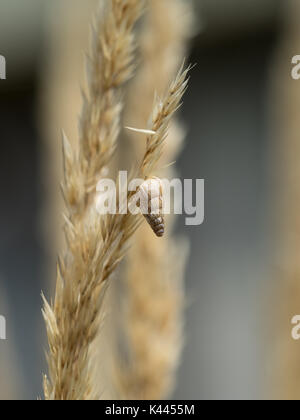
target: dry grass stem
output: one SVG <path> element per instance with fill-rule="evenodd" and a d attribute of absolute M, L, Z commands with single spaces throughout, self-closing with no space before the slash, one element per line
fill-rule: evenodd
<path fill-rule="evenodd" d="M 153 168 L 161 157 L 164 142 L 168 134 L 170 123 L 174 114 L 181 106 L 181 100 L 186 90 L 188 84 L 187 75 L 190 70 L 189 66 L 185 71 L 183 65 L 175 79 L 171 84 L 170 88 L 168 90 L 166 95 L 163 100 L 157 99 L 152 117 L 151 127 L 148 128 L 156 134 L 147 137 L 147 147 L 142 166 L 141 171 L 144 177 L 148 177 L 153 172 Z"/>
<path fill-rule="evenodd" d="M 124 282 L 126 299 L 122 298 L 124 312 L 120 329 L 122 335 L 126 343 L 127 357 L 122 358 L 119 353 L 114 356 L 113 365 L 117 366 L 114 381 L 117 397 L 124 399 L 160 399 L 169 397 L 175 382 L 175 373 L 179 362 L 183 341 L 183 315 L 184 303 L 183 280 L 185 263 L 187 255 L 187 246 L 185 242 L 174 237 L 173 231 L 174 216 L 167 216 L 166 221 L 166 238 L 157 240 L 147 224 L 143 224 L 136 234 L 125 268 Z M 135 127 L 146 127 L 149 114 L 153 106 L 153 94 L 164 97 L 164 101 L 158 101 L 147 128 L 155 132 L 154 136 L 148 136 L 147 151 L 143 158 L 143 145 L 139 138 L 140 130 L 128 132 L 131 152 L 139 159 L 143 159 L 143 176 L 154 176 L 153 157 L 153 148 L 155 162 L 161 157 L 159 164 L 160 169 L 155 175 L 171 179 L 176 176 L 176 167 L 170 163 L 176 159 L 184 139 L 184 131 L 176 119 L 166 117 L 179 106 L 185 86 L 182 82 L 186 78 L 186 74 L 179 73 L 166 95 L 164 95 L 170 83 L 186 54 L 187 43 L 191 36 L 193 27 L 191 3 L 181 0 L 150 0 L 147 17 L 141 38 L 140 54 L 142 63 L 130 87 L 125 121 Z M 168 131 L 168 141 L 164 141 Z"/>
<path fill-rule="evenodd" d="M 83 93 L 83 106 L 80 120 L 79 141 L 79 151 L 74 157 L 65 146 L 66 158 L 66 175 L 64 192 L 67 203 L 74 213 L 82 214 L 93 200 L 96 184 L 102 171 L 110 161 L 115 149 L 117 140 L 120 130 L 120 119 L 123 106 L 121 95 L 122 88 L 133 75 L 135 42 L 133 29 L 134 25 L 142 13 L 144 0 L 106 0 L 101 3 L 102 7 L 97 24 L 97 28 L 93 30 L 93 48 L 92 55 L 87 57 L 88 93 Z"/>
<path fill-rule="evenodd" d="M 107 285 L 106 281 L 122 257 L 127 240 L 133 233 L 138 223 L 129 216 L 126 220 L 108 216 L 100 219 L 91 203 L 96 190 L 96 183 L 103 169 L 113 154 L 119 130 L 119 121 L 122 108 L 119 89 L 132 76 L 134 43 L 133 27 L 142 12 L 143 4 L 140 0 L 112 0 L 103 2 L 104 6 L 98 24 L 98 31 L 94 31 L 94 49 L 90 60 L 89 85 L 89 94 L 84 100 L 81 122 L 79 149 L 74 152 L 65 136 L 63 141 L 64 161 L 64 181 L 62 187 L 66 205 L 65 226 L 66 250 L 58 265 L 55 301 L 53 306 L 44 301 L 44 315 L 46 323 L 50 351 L 48 357 L 50 380 L 44 379 L 45 399 L 58 400 L 98 399 L 91 386 L 91 375 L 89 361 L 89 349 L 99 329 L 100 302 Z"/>
<path fill-rule="evenodd" d="M 120 117 L 122 108 L 121 89 L 131 76 L 133 71 L 133 62 L 134 40 L 133 28 L 143 9 L 143 2 L 139 0 L 112 0 L 103 2 L 106 7 L 102 11 L 98 31 L 93 32 L 95 40 L 92 57 L 89 61 L 89 94 L 84 100 L 80 129 L 79 150 L 74 152 L 64 135 L 64 178 L 62 189 L 66 204 L 65 225 L 66 251 L 58 263 L 56 291 L 54 304 L 44 303 L 44 317 L 46 322 L 49 345 L 49 380 L 44 378 L 44 388 L 45 398 L 51 400 L 83 400 L 100 398 L 92 383 L 92 361 L 90 351 L 91 345 L 98 333 L 101 322 L 104 315 L 102 302 L 109 283 L 109 279 L 126 253 L 129 241 L 143 218 L 129 214 L 100 216 L 96 211 L 94 200 L 97 182 L 103 170 L 109 162 L 114 152 L 120 128 Z M 146 173 L 157 161 L 167 134 L 167 128 L 171 117 L 178 107 L 186 87 L 186 73 L 183 69 L 172 85 L 165 99 L 157 103 L 154 122 L 158 126 L 159 135 L 148 139 L 148 146 L 140 167 L 141 173 Z M 117 203 L 122 207 L 125 203 Z"/>

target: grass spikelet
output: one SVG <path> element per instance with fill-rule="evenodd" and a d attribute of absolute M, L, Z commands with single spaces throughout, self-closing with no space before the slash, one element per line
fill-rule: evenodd
<path fill-rule="evenodd" d="M 174 236 L 173 232 L 174 216 L 167 216 L 166 221 L 166 235 L 164 239 L 157 240 L 148 225 L 143 224 L 136 234 L 127 260 L 123 279 L 125 292 L 122 296 L 124 312 L 119 327 L 126 344 L 127 356 L 125 361 L 118 352 L 114 356 L 113 363 L 115 376 L 114 383 L 117 398 L 128 399 L 161 399 L 168 398 L 174 386 L 176 373 L 184 340 L 183 331 L 184 290 L 183 285 L 184 270 L 188 247 L 185 241 Z M 176 73 L 186 54 L 187 43 L 192 33 L 193 27 L 191 4 L 183 0 L 150 0 L 147 17 L 141 38 L 141 65 L 130 87 L 125 122 L 135 127 L 146 127 L 150 112 L 153 108 L 153 93 L 157 92 L 154 109 L 147 128 L 156 132 L 148 136 L 146 153 L 142 159 L 141 176 L 158 176 L 170 179 L 176 177 L 176 167 L 170 164 L 177 157 L 184 139 L 184 131 L 174 116 L 174 112 L 180 105 L 182 95 L 186 88 L 188 69 Z M 143 154 L 140 129 L 128 133 L 132 153 L 139 159 Z M 161 157 L 158 172 L 153 165 Z"/>
<path fill-rule="evenodd" d="M 91 347 L 97 335 L 104 316 L 103 303 L 111 276 L 127 252 L 129 241 L 142 222 L 142 217 L 129 214 L 99 215 L 96 210 L 95 199 L 96 185 L 102 172 L 110 161 L 115 149 L 120 129 L 120 116 L 123 106 L 121 99 L 122 89 L 133 73 L 135 39 L 133 26 L 143 11 L 143 0 L 103 0 L 103 8 L 93 36 L 94 40 L 92 57 L 88 59 L 88 94 L 83 95 L 83 106 L 80 124 L 80 135 L 78 150 L 73 150 L 64 134 L 63 139 L 64 175 L 62 190 L 66 205 L 64 230 L 66 246 L 63 256 L 58 262 L 56 291 L 54 303 L 49 305 L 45 299 L 43 313 L 46 323 L 49 346 L 48 362 L 49 368 L 49 379 L 44 378 L 44 395 L 47 400 L 88 400 L 101 398 L 92 381 L 92 368 Z M 157 134 L 148 138 L 146 152 L 141 160 L 140 171 L 144 176 L 157 162 L 167 135 L 170 120 L 178 107 L 186 87 L 186 71 L 182 69 L 162 101 L 158 100 L 154 113 L 153 125 Z M 118 203 L 122 208 L 126 203 Z"/>
<path fill-rule="evenodd" d="M 87 57 L 88 92 L 82 94 L 83 102 L 79 128 L 79 151 L 71 159 L 70 164 L 73 176 L 70 181 L 70 185 L 66 185 L 65 193 L 73 211 L 80 214 L 91 204 L 94 194 L 94 188 L 102 171 L 110 161 L 115 149 L 117 140 L 120 130 L 120 118 L 123 107 L 121 98 L 122 88 L 133 75 L 134 65 L 135 37 L 133 29 L 136 22 L 142 13 L 144 6 L 144 0 L 103 0 L 96 25 L 93 29 L 93 43 L 92 54 Z"/>
<path fill-rule="evenodd" d="M 144 177 L 146 177 L 150 175 L 153 169 L 153 167 L 161 157 L 163 145 L 168 133 L 168 131 L 172 118 L 181 105 L 182 98 L 187 88 L 188 82 L 187 76 L 191 68 L 184 69 L 184 63 L 178 73 L 175 79 L 171 84 L 163 100 L 157 98 L 152 118 L 152 123 L 150 128 L 155 134 L 148 137 L 147 140 L 147 147 L 142 166 L 141 171 Z"/>
<path fill-rule="evenodd" d="M 44 380 L 44 394 L 46 399 L 55 400 L 82 400 L 99 398 L 92 386 L 89 356 L 90 347 L 98 332 L 101 319 L 101 303 L 108 285 L 107 280 L 123 256 L 126 243 L 137 227 L 137 221 L 129 217 L 125 220 L 107 216 L 103 222 L 91 204 L 96 190 L 96 183 L 101 172 L 112 156 L 119 131 L 119 122 L 122 103 L 120 99 L 121 87 L 131 77 L 133 69 L 134 36 L 133 28 L 143 9 L 143 2 L 139 0 L 111 0 L 102 2 L 103 7 L 94 36 L 94 45 L 92 57 L 90 61 L 89 86 L 89 93 L 84 100 L 80 128 L 80 140 L 78 150 L 73 151 L 65 135 L 63 136 L 64 176 L 62 188 L 66 206 L 65 227 L 66 248 L 57 271 L 57 284 L 54 305 L 49 305 L 44 298 L 43 314 L 46 323 L 49 346 L 48 362 L 49 368 L 49 380 Z"/>

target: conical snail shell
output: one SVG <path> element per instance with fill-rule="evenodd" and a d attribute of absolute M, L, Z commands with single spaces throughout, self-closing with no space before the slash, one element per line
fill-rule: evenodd
<path fill-rule="evenodd" d="M 162 183 L 160 179 L 156 177 L 152 177 L 144 181 L 140 188 L 141 197 L 140 208 L 144 216 L 151 227 L 156 236 L 161 237 L 164 235 L 165 227 L 164 223 L 163 210 L 163 194 Z"/>

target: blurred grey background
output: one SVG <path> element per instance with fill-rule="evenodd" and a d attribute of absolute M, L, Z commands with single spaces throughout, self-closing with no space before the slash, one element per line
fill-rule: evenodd
<path fill-rule="evenodd" d="M 271 242 L 268 226 L 268 198 L 269 190 L 268 151 L 269 145 L 267 104 L 272 57 L 281 35 L 284 2 L 276 0 L 196 0 L 200 31 L 192 43 L 190 61 L 196 63 L 183 109 L 183 118 L 188 129 L 187 144 L 178 162 L 181 176 L 185 178 L 204 178 L 206 183 L 205 223 L 198 227 L 184 227 L 184 217 L 177 228 L 191 239 L 191 252 L 186 278 L 188 301 L 186 324 L 186 344 L 174 399 L 218 399 L 263 398 L 267 375 L 262 325 L 266 283 L 269 281 Z M 0 124 L 1 130 L 0 177 L 1 195 L 0 218 L 0 292 L 5 294 L 5 307 L 0 305 L 0 314 L 7 316 L 8 341 L 0 343 L 0 355 L 13 344 L 16 353 L 14 366 L 20 375 L 20 398 L 34 399 L 41 394 L 41 373 L 46 369 L 41 341 L 44 337 L 44 327 L 41 315 L 41 290 L 48 287 L 44 274 L 47 260 L 42 237 L 39 231 L 41 210 L 46 192 L 40 169 L 40 134 L 37 121 L 37 109 L 42 61 L 47 54 L 45 31 L 48 9 L 43 0 L 0 0 L 0 53 L 7 59 L 7 81 L 0 81 Z"/>

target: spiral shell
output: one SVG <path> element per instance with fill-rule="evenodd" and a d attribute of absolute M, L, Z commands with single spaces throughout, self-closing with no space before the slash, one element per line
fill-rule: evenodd
<path fill-rule="evenodd" d="M 162 237 L 164 234 L 165 228 L 163 212 L 163 192 L 162 183 L 160 179 L 156 177 L 152 177 L 144 181 L 140 188 L 141 197 L 140 208 L 145 218 L 150 226 L 157 237 Z"/>

